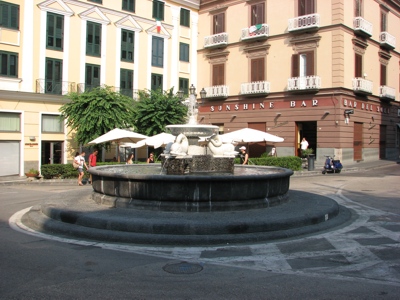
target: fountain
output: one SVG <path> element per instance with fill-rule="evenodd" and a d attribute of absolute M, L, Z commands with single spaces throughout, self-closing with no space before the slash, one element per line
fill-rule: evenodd
<path fill-rule="evenodd" d="M 71 199 L 47 199 L 38 207 L 32 208 L 24 217 L 24 223 L 37 230 L 105 241 L 134 243 L 176 245 L 222 244 L 240 242 L 255 242 L 313 232 L 339 224 L 350 217 L 331 199 L 302 192 L 292 192 L 289 200 L 289 182 L 293 171 L 278 167 L 256 166 L 234 166 L 235 151 L 233 145 L 223 144 L 219 138 L 217 126 L 197 124 L 197 103 L 194 88 L 192 84 L 190 96 L 186 102 L 188 106 L 188 124 L 167 126 L 172 134 L 176 136 L 175 142 L 167 146 L 161 164 L 104 166 L 91 168 L 93 193 L 89 196 L 71 193 Z M 343 218 L 336 218 L 341 210 Z M 205 138 L 199 145 L 199 137 Z"/>

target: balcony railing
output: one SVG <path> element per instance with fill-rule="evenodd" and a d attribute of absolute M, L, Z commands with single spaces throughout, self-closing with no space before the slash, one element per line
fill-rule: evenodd
<path fill-rule="evenodd" d="M 268 94 L 270 91 L 270 82 L 264 81 L 255 81 L 257 82 L 253 82 L 245 83 L 241 84 L 241 94 L 244 95 L 251 95 L 264 94 Z"/>
<path fill-rule="evenodd" d="M 36 93 L 42 93 L 60 95 L 64 95 L 75 91 L 75 83 L 73 82 L 61 81 L 57 81 L 42 79 L 37 79 L 36 82 Z"/>
<path fill-rule="evenodd" d="M 380 98 L 385 98 L 395 100 L 396 90 L 396 89 L 391 87 L 385 86 L 380 86 L 380 89 L 379 94 Z"/>
<path fill-rule="evenodd" d="M 387 32 L 381 32 L 379 36 L 380 43 L 382 46 L 386 46 L 393 49 L 396 47 L 396 38 L 392 35 Z"/>
<path fill-rule="evenodd" d="M 373 86 L 373 82 L 362 78 L 353 78 L 352 81 L 353 90 L 354 92 L 367 93 L 371 94 L 372 92 Z"/>
<path fill-rule="evenodd" d="M 139 97 L 138 90 L 136 89 L 128 89 L 116 87 L 114 88 L 115 92 L 119 92 L 121 94 L 134 99 L 135 100 L 137 100 Z"/>
<path fill-rule="evenodd" d="M 267 38 L 269 35 L 269 25 L 267 24 L 257 24 L 259 25 L 255 25 L 248 28 L 244 28 L 242 29 L 241 40 L 247 40 L 263 38 Z"/>
<path fill-rule="evenodd" d="M 321 78 L 318 76 L 305 76 L 301 77 L 293 77 L 288 79 L 288 91 L 305 90 L 313 90 L 320 89 L 321 85 Z"/>
<path fill-rule="evenodd" d="M 222 46 L 226 46 L 228 43 L 228 33 L 222 32 L 224 33 L 220 33 L 205 37 L 205 39 L 204 48 L 208 48 Z"/>
<path fill-rule="evenodd" d="M 100 82 L 94 82 L 91 84 L 81 83 L 77 84 L 77 92 L 78 94 L 82 93 L 87 92 L 98 87 L 100 87 Z"/>
<path fill-rule="evenodd" d="M 353 23 L 353 28 L 356 33 L 360 33 L 364 35 L 372 36 L 373 25 L 369 22 L 361 17 L 355 17 Z"/>
<path fill-rule="evenodd" d="M 291 32 L 299 30 L 310 29 L 315 29 L 319 28 L 320 24 L 320 15 L 318 14 L 308 14 L 310 15 L 305 15 L 290 19 L 289 18 L 288 25 L 288 31 Z"/>
<path fill-rule="evenodd" d="M 225 85 L 215 85 L 217 86 L 205 87 L 206 94 L 206 98 L 227 98 L 229 95 L 229 87 Z"/>

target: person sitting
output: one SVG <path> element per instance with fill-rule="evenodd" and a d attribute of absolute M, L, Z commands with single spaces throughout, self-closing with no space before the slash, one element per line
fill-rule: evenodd
<path fill-rule="evenodd" d="M 126 161 L 126 164 L 133 164 L 134 154 L 133 153 L 129 154 L 129 155 Z"/>
<path fill-rule="evenodd" d="M 151 152 L 147 160 L 147 163 L 154 163 L 154 154 L 152 153 Z"/>

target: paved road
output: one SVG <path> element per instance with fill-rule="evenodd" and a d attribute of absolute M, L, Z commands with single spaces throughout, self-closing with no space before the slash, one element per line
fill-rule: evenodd
<path fill-rule="evenodd" d="M 398 299 L 400 294 L 400 212 L 399 185 L 400 165 L 393 165 L 364 172 L 320 175 L 308 177 L 291 177 L 291 189 L 311 192 L 327 196 L 354 210 L 354 217 L 351 222 L 333 230 L 290 240 L 283 240 L 254 245 L 230 245 L 215 247 L 147 247 L 64 240 L 52 240 L 40 235 L 29 235 L 12 229 L 18 220 L 18 211 L 36 204 L 42 199 L 57 194 L 63 194 L 80 187 L 69 185 L 24 185 L 0 186 L 0 299 L 82 299 L 86 298 L 107 299 L 297 299 Z M 90 185 L 82 188 L 90 190 Z"/>

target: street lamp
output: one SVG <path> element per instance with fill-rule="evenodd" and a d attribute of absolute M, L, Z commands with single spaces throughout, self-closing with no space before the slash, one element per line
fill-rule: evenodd
<path fill-rule="evenodd" d="M 178 98 L 182 100 L 184 95 L 184 91 L 183 90 L 179 90 L 177 93 Z"/>
<path fill-rule="evenodd" d="M 192 84 L 189 89 L 189 91 L 191 95 L 195 95 L 196 88 L 195 88 L 193 84 Z"/>
<path fill-rule="evenodd" d="M 204 101 L 206 97 L 207 92 L 205 91 L 204 86 L 200 92 L 200 95 L 202 104 L 204 104 Z"/>

